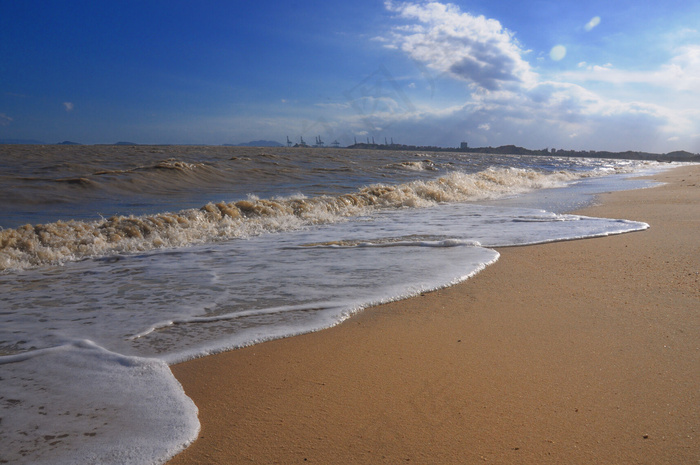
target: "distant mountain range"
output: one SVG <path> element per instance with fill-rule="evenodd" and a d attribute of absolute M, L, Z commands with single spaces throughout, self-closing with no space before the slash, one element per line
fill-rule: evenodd
<path fill-rule="evenodd" d="M 0 144 L 26 145 L 45 145 L 46 143 L 42 141 L 30 139 L 0 139 Z"/>
<path fill-rule="evenodd" d="M 9 145 L 84 145 L 78 142 L 68 141 L 68 140 L 56 143 L 47 143 L 43 141 L 31 139 L 0 139 L 0 144 Z M 120 141 L 113 144 L 96 144 L 99 145 L 113 145 L 134 146 L 139 144 L 132 142 Z"/>
<path fill-rule="evenodd" d="M 357 143 L 346 148 L 352 149 L 379 150 L 393 150 L 451 152 L 463 152 L 487 154 L 532 155 L 566 156 L 571 157 L 591 157 L 602 158 L 656 160 L 663 161 L 700 162 L 700 154 L 695 154 L 685 151 L 676 151 L 662 154 L 634 151 L 621 152 L 550 149 L 531 150 L 513 145 L 508 145 L 496 147 L 468 147 L 464 146 L 459 148 L 405 145 L 401 144 L 373 144 Z M 0 139 L 0 144 L 27 145 L 84 145 L 78 142 L 66 141 L 55 143 L 47 143 L 43 141 L 31 139 Z M 284 147 L 285 145 L 279 142 L 271 140 L 255 140 L 246 143 L 232 144 L 222 144 L 223 146 L 236 147 Z M 96 144 L 100 145 L 108 145 L 131 146 L 142 145 L 132 142 L 121 141 L 110 144 Z M 173 144 L 177 145 L 200 145 L 198 144 Z M 157 144 L 161 145 L 174 145 L 172 144 Z"/>
<path fill-rule="evenodd" d="M 9 145 L 82 145 L 81 143 L 69 141 L 64 141 L 56 143 L 47 143 L 43 141 L 31 139 L 0 139 L 0 144 Z"/>
<path fill-rule="evenodd" d="M 347 147 L 351 149 L 378 150 L 404 150 L 409 151 L 460 152 L 486 154 L 516 155 L 581 157 L 600 158 L 646 160 L 692 162 L 700 162 L 700 154 L 695 154 L 685 151 L 678 151 L 662 154 L 634 151 L 617 152 L 601 151 L 580 151 L 544 148 L 539 150 L 533 150 L 513 145 L 494 147 L 463 147 L 457 148 L 426 146 L 418 146 L 398 144 L 372 144 L 358 143 Z"/>
<path fill-rule="evenodd" d="M 66 140 L 61 142 L 53 143 L 48 143 L 44 141 L 29 139 L 0 139 L 0 144 L 13 145 L 84 145 L 80 143 Z M 222 144 L 225 146 L 235 146 L 258 147 L 283 147 L 285 144 L 270 140 L 256 140 L 245 143 L 235 144 Z M 121 141 L 111 144 L 96 144 L 99 145 L 137 146 L 142 144 L 125 141 Z M 168 146 L 173 144 L 164 144 Z M 192 144 L 183 144 L 186 145 L 194 145 Z"/>

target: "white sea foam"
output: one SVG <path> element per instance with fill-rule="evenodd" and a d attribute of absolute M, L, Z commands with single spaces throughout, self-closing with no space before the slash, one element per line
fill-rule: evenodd
<path fill-rule="evenodd" d="M 199 430 L 196 408 L 162 360 L 123 356 L 106 350 L 89 341 L 76 341 L 70 344 L 16 356 L 0 357 L 2 424 L 0 431 L 0 459 L 3 463 L 60 464 L 93 463 L 129 464 L 162 463 L 195 439 Z"/>
<path fill-rule="evenodd" d="M 323 314 L 323 326 L 340 320 L 344 314 L 388 298 L 395 299 L 412 295 L 411 289 L 431 289 L 450 284 L 453 279 L 468 275 L 493 258 L 484 247 L 517 245 L 618 233 L 646 228 L 644 223 L 556 214 L 541 211 L 491 207 L 466 204 L 445 204 L 423 209 L 383 210 L 361 219 L 279 234 L 262 235 L 241 240 L 68 264 L 63 267 L 30 270 L 0 277 L 4 314 L 0 314 L 0 341 L 6 341 L 4 351 L 21 351 L 31 347 L 49 347 L 60 344 L 62 337 L 92 339 L 109 349 L 131 355 L 154 356 L 211 346 L 212 333 L 227 346 L 248 344 L 251 339 L 240 331 L 253 327 L 257 332 L 251 340 L 259 340 L 271 326 L 286 325 L 293 320 L 298 333 L 320 325 L 312 320 Z"/>

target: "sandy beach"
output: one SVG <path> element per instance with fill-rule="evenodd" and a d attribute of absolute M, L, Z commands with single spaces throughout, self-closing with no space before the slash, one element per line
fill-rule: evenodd
<path fill-rule="evenodd" d="M 681 167 L 656 176 L 665 186 L 601 195 L 599 204 L 578 214 L 644 221 L 652 226 L 646 231 L 601 238 L 501 249 L 499 261 L 468 281 L 454 287 L 370 309 L 332 329 L 261 344 L 172 366 L 172 371 L 199 408 L 202 427 L 199 439 L 169 464 L 293 463 L 546 464 L 700 464 L 700 166 Z"/>

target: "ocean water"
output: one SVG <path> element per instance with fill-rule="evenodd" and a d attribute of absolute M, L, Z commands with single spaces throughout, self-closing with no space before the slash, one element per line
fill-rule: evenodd
<path fill-rule="evenodd" d="M 628 177 L 669 167 L 655 163 L 615 160 L 335 149 L 145 146 L 0 146 L 0 463 L 162 463 L 194 441 L 199 429 L 197 410 L 170 372 L 168 365 L 207 354 L 334 326 L 369 305 L 400 299 L 462 282 L 499 258 L 492 248 L 609 235 L 645 229 L 647 224 L 619 219 L 600 219 L 565 213 L 588 203 L 598 192 L 647 186 Z"/>

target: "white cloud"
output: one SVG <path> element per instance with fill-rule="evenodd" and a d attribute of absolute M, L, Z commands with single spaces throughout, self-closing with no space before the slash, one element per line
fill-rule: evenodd
<path fill-rule="evenodd" d="M 675 55 L 667 63 L 654 70 L 644 71 L 631 71 L 616 69 L 609 63 L 602 66 L 586 66 L 585 71 L 566 72 L 561 74 L 561 78 L 582 82 L 592 81 L 597 82 L 606 82 L 616 84 L 643 84 L 675 90 L 689 91 L 695 94 L 700 87 L 700 45 L 680 47 Z"/>
<path fill-rule="evenodd" d="M 601 19 L 599 16 L 594 16 L 584 27 L 585 31 L 590 31 L 601 23 Z"/>
<path fill-rule="evenodd" d="M 376 97 L 372 96 L 361 96 L 351 101 L 351 105 L 361 114 L 366 116 L 379 115 L 390 115 L 404 113 L 409 111 L 395 99 L 387 96 Z M 347 104 L 342 108 L 348 108 Z"/>
<path fill-rule="evenodd" d="M 347 103 L 316 103 L 315 106 L 323 108 L 336 109 L 340 110 L 349 108 L 351 104 Z"/>
<path fill-rule="evenodd" d="M 63 102 L 63 106 L 64 106 L 66 111 L 69 112 L 73 110 L 74 108 L 74 104 L 71 102 Z"/>
<path fill-rule="evenodd" d="M 561 45 L 555 45 L 550 51 L 550 58 L 555 61 L 559 61 L 563 59 L 566 55 L 567 51 L 565 46 Z"/>
<path fill-rule="evenodd" d="M 493 91 L 504 88 L 532 83 L 536 79 L 528 62 L 522 59 L 523 51 L 511 32 L 501 26 L 499 21 L 462 12 L 456 5 L 433 2 L 429 3 L 395 3 L 388 0 L 385 4 L 388 10 L 413 24 L 393 28 L 390 36 L 387 40 L 389 45 L 399 49 L 415 60 L 443 73 L 468 82 L 478 88 Z"/>
<path fill-rule="evenodd" d="M 420 94 L 411 93 L 412 102 L 397 87 L 387 70 L 377 73 L 345 95 L 352 106 L 338 117 L 339 123 L 356 134 L 363 130 L 375 135 L 380 130 L 395 139 L 408 137 L 407 142 L 438 146 L 461 140 L 469 140 L 471 146 L 513 144 L 536 148 L 544 146 L 579 149 L 669 151 L 665 148 L 681 146 L 691 151 L 699 150 L 698 140 L 688 135 L 700 133 L 700 72 L 700 45 L 676 48 L 677 52 L 665 65 L 648 72 L 617 70 L 609 63 L 598 65 L 583 61 L 572 64 L 572 70 L 551 75 L 546 79 L 534 72 L 524 58 L 528 53 L 498 21 L 463 12 L 454 4 L 428 3 L 396 3 L 389 1 L 384 4 L 401 24 L 395 26 L 378 42 L 413 59 L 425 79 L 428 68 L 442 74 L 431 77 L 430 101 L 420 100 Z M 453 89 L 441 108 L 433 99 L 433 92 L 447 80 L 467 83 L 462 94 Z M 683 105 L 674 107 L 665 97 L 652 97 L 653 92 L 636 93 L 636 83 L 660 86 Z M 565 46 L 549 57 L 561 60 L 566 54 Z M 541 52 L 531 60 L 537 60 L 548 55 Z M 592 28 L 600 22 L 591 20 Z"/>
<path fill-rule="evenodd" d="M 14 119 L 10 117 L 5 114 L 1 113 L 0 114 L 0 126 L 6 126 L 10 124 L 13 120 Z"/>

